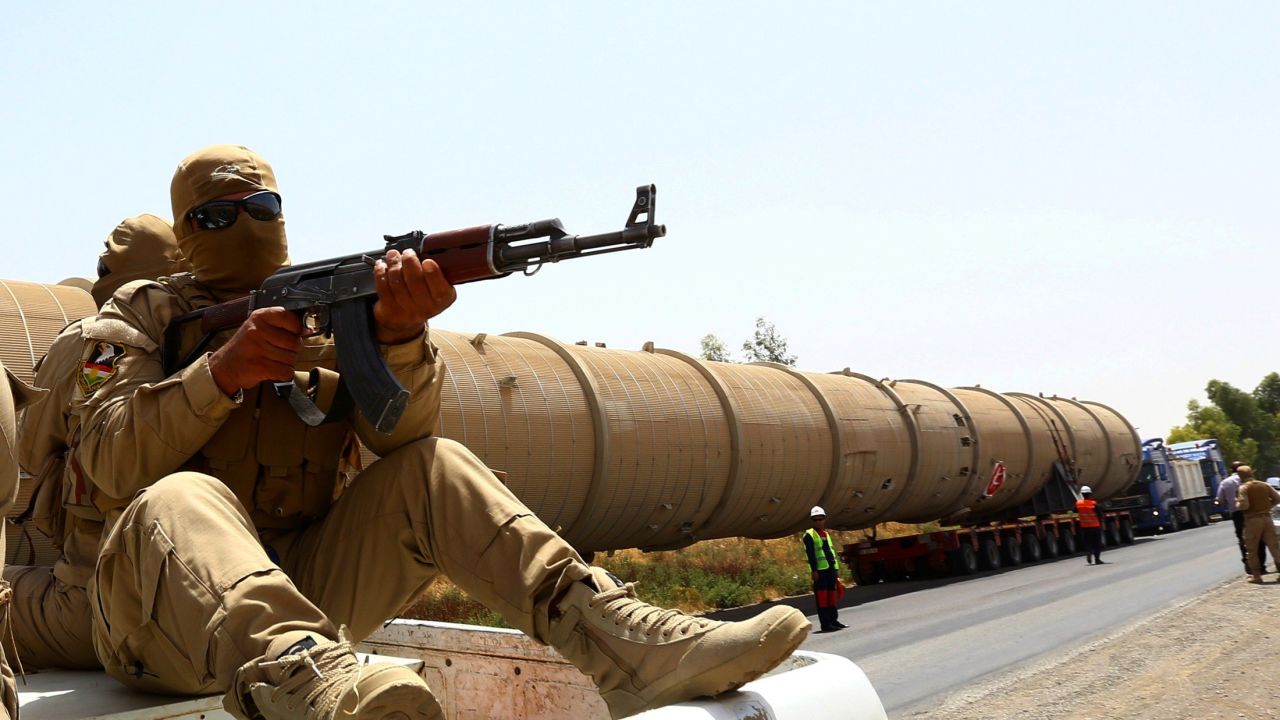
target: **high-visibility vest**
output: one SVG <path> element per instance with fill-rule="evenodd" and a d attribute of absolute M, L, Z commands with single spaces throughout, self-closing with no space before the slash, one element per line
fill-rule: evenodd
<path fill-rule="evenodd" d="M 812 539 L 817 563 L 817 570 L 821 571 L 831 568 L 840 569 L 839 555 L 833 550 L 829 533 L 825 537 L 812 528 L 808 528 L 805 534 Z"/>
<path fill-rule="evenodd" d="M 1091 499 L 1081 499 L 1076 504 L 1076 511 L 1079 516 L 1079 523 L 1082 528 L 1094 528 L 1101 527 L 1101 523 L 1096 508 L 1097 502 Z"/>

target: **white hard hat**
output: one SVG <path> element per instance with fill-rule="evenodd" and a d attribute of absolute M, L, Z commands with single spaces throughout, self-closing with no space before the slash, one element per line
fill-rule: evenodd
<path fill-rule="evenodd" d="M 1090 486 L 1085 485 L 1080 488 L 1080 492 L 1083 494 L 1092 494 L 1092 490 Z"/>
<path fill-rule="evenodd" d="M 826 514 L 823 508 L 819 506 L 815 506 L 811 509 L 810 514 L 811 518 L 814 517 L 825 517 Z"/>

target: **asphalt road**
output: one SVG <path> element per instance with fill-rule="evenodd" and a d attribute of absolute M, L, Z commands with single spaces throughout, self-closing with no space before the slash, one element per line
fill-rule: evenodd
<path fill-rule="evenodd" d="M 1243 574 L 1231 522 L 1220 522 L 1209 526 L 1158 537 L 1139 537 L 1134 545 L 1104 550 L 1105 566 L 1090 566 L 1079 556 L 955 579 L 911 581 L 850 589 L 839 614 L 849 630 L 811 635 L 803 649 L 842 655 L 854 661 L 867 673 L 891 718 L 932 708 L 953 692 L 990 675 L 1021 666 L 1107 634 Z M 812 604 L 801 608 L 812 614 Z"/>

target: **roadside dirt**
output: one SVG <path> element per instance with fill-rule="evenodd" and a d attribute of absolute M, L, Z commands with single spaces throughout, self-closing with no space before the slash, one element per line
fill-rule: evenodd
<path fill-rule="evenodd" d="M 1105 720 L 1227 720 L 1280 718 L 1280 585 L 1271 573 L 1265 585 L 1251 585 L 1240 579 L 1078 649 L 1061 658 L 1000 676 L 951 696 L 939 707 L 907 717 L 946 720 Z"/>

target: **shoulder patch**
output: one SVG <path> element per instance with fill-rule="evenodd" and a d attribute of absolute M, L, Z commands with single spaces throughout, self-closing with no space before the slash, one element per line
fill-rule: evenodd
<path fill-rule="evenodd" d="M 105 341 L 95 341 L 89 354 L 83 363 L 78 380 L 78 384 L 85 397 L 92 394 L 116 373 L 118 360 L 124 355 L 124 347 Z"/>

